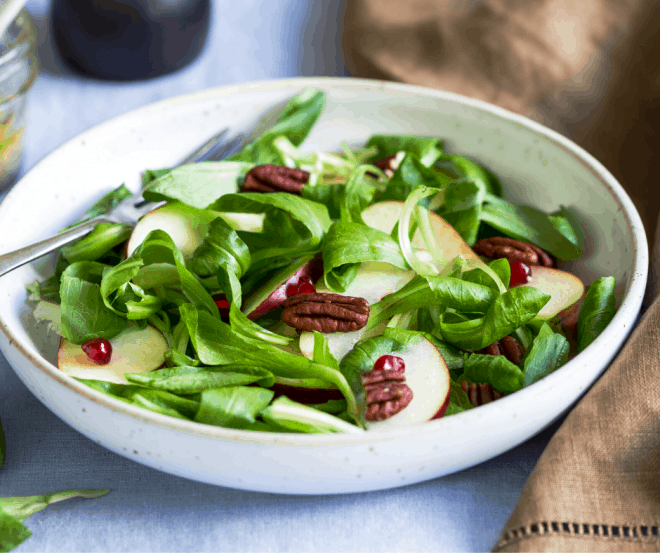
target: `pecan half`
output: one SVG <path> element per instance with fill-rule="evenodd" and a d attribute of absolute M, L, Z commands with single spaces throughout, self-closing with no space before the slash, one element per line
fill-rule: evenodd
<path fill-rule="evenodd" d="M 501 339 L 478 351 L 476 353 L 499 356 L 502 355 L 509 361 L 518 366 L 521 364 L 525 351 L 522 345 L 514 338 L 510 336 L 506 336 Z"/>
<path fill-rule="evenodd" d="M 477 241 L 473 248 L 474 252 L 492 260 L 504 258 L 510 261 L 518 260 L 530 266 L 537 266 L 554 267 L 556 263 L 555 259 L 540 248 L 535 245 L 505 237 L 492 237 Z"/>
<path fill-rule="evenodd" d="M 284 309 L 280 318 L 288 325 L 302 331 L 316 331 L 324 333 L 349 332 L 361 329 L 366 325 L 369 314 L 369 304 L 364 298 L 346 296 L 330 293 L 303 293 L 289 297 L 283 304 Z"/>
<path fill-rule="evenodd" d="M 470 401 L 474 407 L 477 407 L 504 397 L 504 394 L 503 394 L 489 384 L 477 384 L 473 383 L 469 384 L 465 381 L 461 381 L 461 388 L 466 392 Z"/>
<path fill-rule="evenodd" d="M 247 192 L 288 192 L 293 194 L 300 195 L 302 188 L 308 181 L 310 176 L 308 172 L 298 169 L 274 165 L 258 165 L 251 169 L 245 177 L 242 191 Z"/>
<path fill-rule="evenodd" d="M 405 376 L 403 371 L 394 369 L 386 370 L 374 369 L 362 375 L 361 379 L 364 387 L 366 404 L 365 419 L 369 421 L 380 421 L 385 420 L 403 410 L 409 404 L 413 397 L 413 392 L 405 382 Z"/>

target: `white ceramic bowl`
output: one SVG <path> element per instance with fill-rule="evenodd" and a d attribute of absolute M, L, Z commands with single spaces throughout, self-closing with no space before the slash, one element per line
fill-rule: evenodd
<path fill-rule="evenodd" d="M 44 159 L 14 187 L 0 206 L 0 252 L 10 251 L 48 236 L 74 221 L 101 195 L 123 182 L 136 191 L 142 170 L 174 165 L 226 124 L 239 129 L 258 112 L 295 95 L 305 87 L 322 88 L 328 96 L 325 112 L 306 142 L 306 148 L 335 149 L 341 141 L 360 142 L 374 132 L 415 134 L 442 137 L 448 150 L 469 155 L 486 164 L 501 178 L 508 198 L 549 210 L 572 205 L 582 216 L 587 237 L 587 255 L 570 266 L 587 284 L 600 275 L 613 275 L 617 279 L 621 305 L 613 321 L 592 345 L 561 369 L 532 386 L 480 408 L 404 430 L 360 435 L 314 435 L 258 433 L 225 429 L 166 417 L 119 402 L 87 388 L 53 366 L 56 343 L 31 323 L 24 287 L 49 269 L 31 265 L 2 277 L 0 289 L 0 348 L 22 381 L 50 410 L 83 434 L 121 455 L 166 472 L 204 482 L 242 489 L 281 493 L 341 493 L 382 489 L 423 481 L 469 467 L 508 450 L 545 428 L 570 407 L 604 370 L 630 332 L 640 309 L 648 270 L 647 242 L 641 220 L 624 190 L 600 163 L 567 139 L 535 123 L 488 104 L 437 91 L 405 85 L 353 79 L 311 78 L 228 86 L 166 100 L 113 119 L 73 139 Z"/>

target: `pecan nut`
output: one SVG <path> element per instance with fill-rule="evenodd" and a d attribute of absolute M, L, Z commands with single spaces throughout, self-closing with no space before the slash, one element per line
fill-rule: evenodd
<path fill-rule="evenodd" d="M 364 387 L 366 404 L 365 417 L 366 421 L 380 421 L 385 420 L 400 412 L 409 404 L 413 397 L 413 392 L 405 382 L 405 376 L 401 370 L 392 369 L 388 370 L 379 370 L 375 369 L 362 375 L 361 379 Z"/>
<path fill-rule="evenodd" d="M 499 356 L 502 355 L 509 361 L 519 367 L 525 354 L 525 348 L 514 338 L 510 336 L 506 336 L 483 349 L 476 352 L 477 353 Z"/>
<path fill-rule="evenodd" d="M 554 267 L 556 263 L 553 257 L 537 246 L 521 241 L 505 237 L 492 237 L 477 241 L 473 248 L 474 252 L 492 260 L 505 258 L 510 261 L 518 260 L 530 266 L 535 266 Z"/>
<path fill-rule="evenodd" d="M 499 399 L 505 395 L 494 388 L 489 384 L 478 384 L 472 383 L 468 384 L 467 381 L 462 381 L 461 384 L 462 389 L 466 392 L 471 403 L 475 407 L 483 405 Z"/>
<path fill-rule="evenodd" d="M 310 176 L 308 172 L 299 169 L 273 165 L 258 165 L 253 168 L 246 174 L 242 191 L 247 192 L 288 192 L 293 194 L 300 195 L 303 186 L 307 184 Z"/>
<path fill-rule="evenodd" d="M 369 304 L 364 298 L 346 296 L 330 293 L 302 293 L 289 297 L 283 304 L 284 309 L 281 315 L 282 321 L 300 331 L 316 331 L 324 333 L 347 332 L 359 330 L 366 325 L 369 315 Z"/>

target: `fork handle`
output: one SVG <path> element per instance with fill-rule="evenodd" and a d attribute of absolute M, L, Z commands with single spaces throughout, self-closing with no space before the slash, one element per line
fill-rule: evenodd
<path fill-rule="evenodd" d="M 90 233 L 100 222 L 107 221 L 102 217 L 96 217 L 57 234 L 57 235 L 34 244 L 6 254 L 0 255 L 0 276 L 1 276 L 21 266 L 47 254 Z"/>

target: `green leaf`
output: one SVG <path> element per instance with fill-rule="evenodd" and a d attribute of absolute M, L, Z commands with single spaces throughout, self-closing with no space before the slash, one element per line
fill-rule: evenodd
<path fill-rule="evenodd" d="M 445 417 L 469 410 L 474 408 L 466 392 L 462 389 L 461 385 L 451 380 L 450 389 L 450 400 L 444 415 Z"/>
<path fill-rule="evenodd" d="M 246 428 L 251 424 L 256 422 L 256 418 L 270 402 L 274 396 L 274 392 L 265 388 L 242 386 L 233 386 L 206 390 L 202 392 L 200 406 L 194 420 L 201 423 L 230 428 Z"/>
<path fill-rule="evenodd" d="M 325 103 L 325 94 L 321 91 L 310 88 L 309 87 L 289 102 L 273 127 L 262 134 L 259 138 L 248 145 L 240 152 L 232 156 L 229 160 L 247 162 L 255 164 L 272 164 L 281 165 L 282 161 L 278 151 L 273 145 L 274 140 L 282 136 L 287 138 L 294 146 L 299 146 L 305 139 L 323 111 Z"/>
<path fill-rule="evenodd" d="M 87 340 L 95 338 L 112 338 L 126 328 L 127 320 L 114 312 L 106 306 L 102 297 L 100 284 L 102 272 L 108 267 L 96 262 L 83 261 L 69 265 L 62 275 L 60 290 L 62 313 L 61 317 L 62 329 L 66 338 L 75 344 L 81 344 Z"/>
<path fill-rule="evenodd" d="M 317 249 L 331 222 L 328 212 L 325 206 L 292 194 L 282 192 L 269 194 L 253 193 L 227 194 L 213 204 L 213 209 L 237 213 L 265 213 L 262 233 L 240 233 L 241 238 L 249 245 L 253 263 L 266 259 L 285 256 L 297 257 Z"/>
<path fill-rule="evenodd" d="M 250 163 L 220 161 L 218 162 L 206 162 L 184 165 L 167 172 L 151 183 L 143 191 L 144 198 L 149 201 L 178 200 L 190 206 L 200 209 L 205 209 L 221 196 L 238 191 L 238 183 L 254 165 Z"/>
<path fill-rule="evenodd" d="M 563 335 L 554 332 L 548 324 L 544 323 L 532 343 L 532 346 L 526 355 L 523 365 L 524 379 L 524 386 L 528 386 L 546 376 L 562 366 L 567 362 L 570 348 L 568 341 Z"/>
<path fill-rule="evenodd" d="M 436 138 L 419 137 L 410 135 L 372 135 L 366 143 L 365 148 L 375 148 L 376 152 L 369 158 L 369 161 L 376 161 L 397 153 L 403 151 L 413 154 L 424 166 L 431 167 L 438 158 L 442 155 L 443 149 L 443 144 L 441 140 Z"/>
<path fill-rule="evenodd" d="M 501 185 L 495 176 L 487 169 L 468 157 L 452 154 L 444 154 L 437 164 L 444 169 L 449 171 L 457 177 L 463 177 L 477 185 L 483 192 L 491 194 L 497 197 L 502 195 Z"/>
<path fill-rule="evenodd" d="M 578 339 L 577 349 L 578 353 L 582 351 L 595 340 L 611 321 L 616 313 L 615 282 L 615 277 L 601 277 L 592 283 L 589 287 L 581 308 L 578 320 Z"/>
<path fill-rule="evenodd" d="M 456 321 L 454 314 L 443 314 L 439 326 L 439 330 L 443 339 L 455 346 L 467 350 L 479 350 L 511 333 L 535 317 L 543 306 L 549 301 L 551 296 L 531 287 L 518 287 L 509 290 L 497 297 L 482 317 L 472 318 Z"/>
<path fill-rule="evenodd" d="M 506 235 L 518 240 L 534 244 L 558 258 L 564 260 L 571 260 L 578 259 L 583 254 L 582 250 L 557 229 L 547 214 L 529 206 L 515 204 L 490 196 L 487 201 L 495 203 L 488 203 L 483 206 L 481 217 L 482 220 Z"/>
<path fill-rule="evenodd" d="M 96 490 L 80 489 L 70 489 L 41 495 L 14 497 L 0 497 L 0 508 L 6 514 L 22 522 L 34 514 L 44 509 L 49 505 L 58 502 L 78 497 L 90 499 L 94 499 L 107 494 L 109 490 L 105 489 Z"/>
<path fill-rule="evenodd" d="M 346 378 L 354 393 L 358 395 L 363 393 L 363 386 L 360 378 L 362 374 L 366 373 L 372 370 L 377 359 L 383 355 L 390 354 L 402 347 L 400 343 L 391 338 L 384 336 L 376 336 L 359 342 L 340 362 L 339 368 L 341 372 Z"/>
<path fill-rule="evenodd" d="M 358 223 L 346 222 L 336 222 L 329 228 L 323 243 L 323 262 L 325 283 L 332 290 L 343 293 L 352 280 L 345 278 L 345 269 L 341 269 L 342 266 L 370 261 L 379 261 L 386 262 L 403 269 L 410 268 L 403 257 L 398 243 L 385 233 Z M 358 272 L 354 267 L 348 270 Z M 353 279 L 356 274 L 352 274 Z"/>
<path fill-rule="evenodd" d="M 268 387 L 274 385 L 275 379 L 271 372 L 261 368 L 242 365 L 225 365 L 213 367 L 196 367 L 186 366 L 167 369 L 162 369 L 149 373 L 129 373 L 125 375 L 129 382 L 159 390 L 169 391 L 173 394 L 188 395 L 199 393 L 207 389 L 258 383 L 262 386 Z"/>
<path fill-rule="evenodd" d="M 113 223 L 99 223 L 88 235 L 72 244 L 61 248 L 62 255 L 66 258 L 69 263 L 73 263 L 77 261 L 95 261 L 101 258 L 110 250 L 126 241 L 130 236 L 132 231 L 132 227 L 128 225 Z"/>
<path fill-rule="evenodd" d="M 32 533 L 21 521 L 6 513 L 0 507 L 0 553 L 8 552 L 19 546 L 19 545 L 32 536 Z"/>
<path fill-rule="evenodd" d="M 349 433 L 361 433 L 363 430 L 332 415 L 318 410 L 318 409 L 295 402 L 282 395 L 262 411 L 261 415 L 265 421 L 282 427 L 294 432 L 315 433 L 321 433 L 325 434 L 338 432 Z"/>
<path fill-rule="evenodd" d="M 485 198 L 483 189 L 471 181 L 464 179 L 458 179 L 453 181 L 446 187 L 442 206 L 437 211 L 459 234 L 469 246 L 473 246 L 476 242 L 480 224 L 482 207 Z"/>
<path fill-rule="evenodd" d="M 523 371 L 519 367 L 508 360 L 503 356 L 499 356 L 479 354 L 476 353 L 469 356 L 465 362 L 464 373 L 465 377 L 470 381 L 479 384 L 489 384 L 498 390 L 503 393 L 509 393 L 517 391 L 523 387 L 524 379 Z"/>
<path fill-rule="evenodd" d="M 450 178 L 424 164 L 420 159 L 413 155 L 407 154 L 403 159 L 399 166 L 386 184 L 386 187 L 379 198 L 379 201 L 404 201 L 414 189 L 422 185 L 432 188 L 443 189 L 451 180 Z M 429 200 L 425 199 L 420 204 L 425 206 L 429 204 Z"/>

